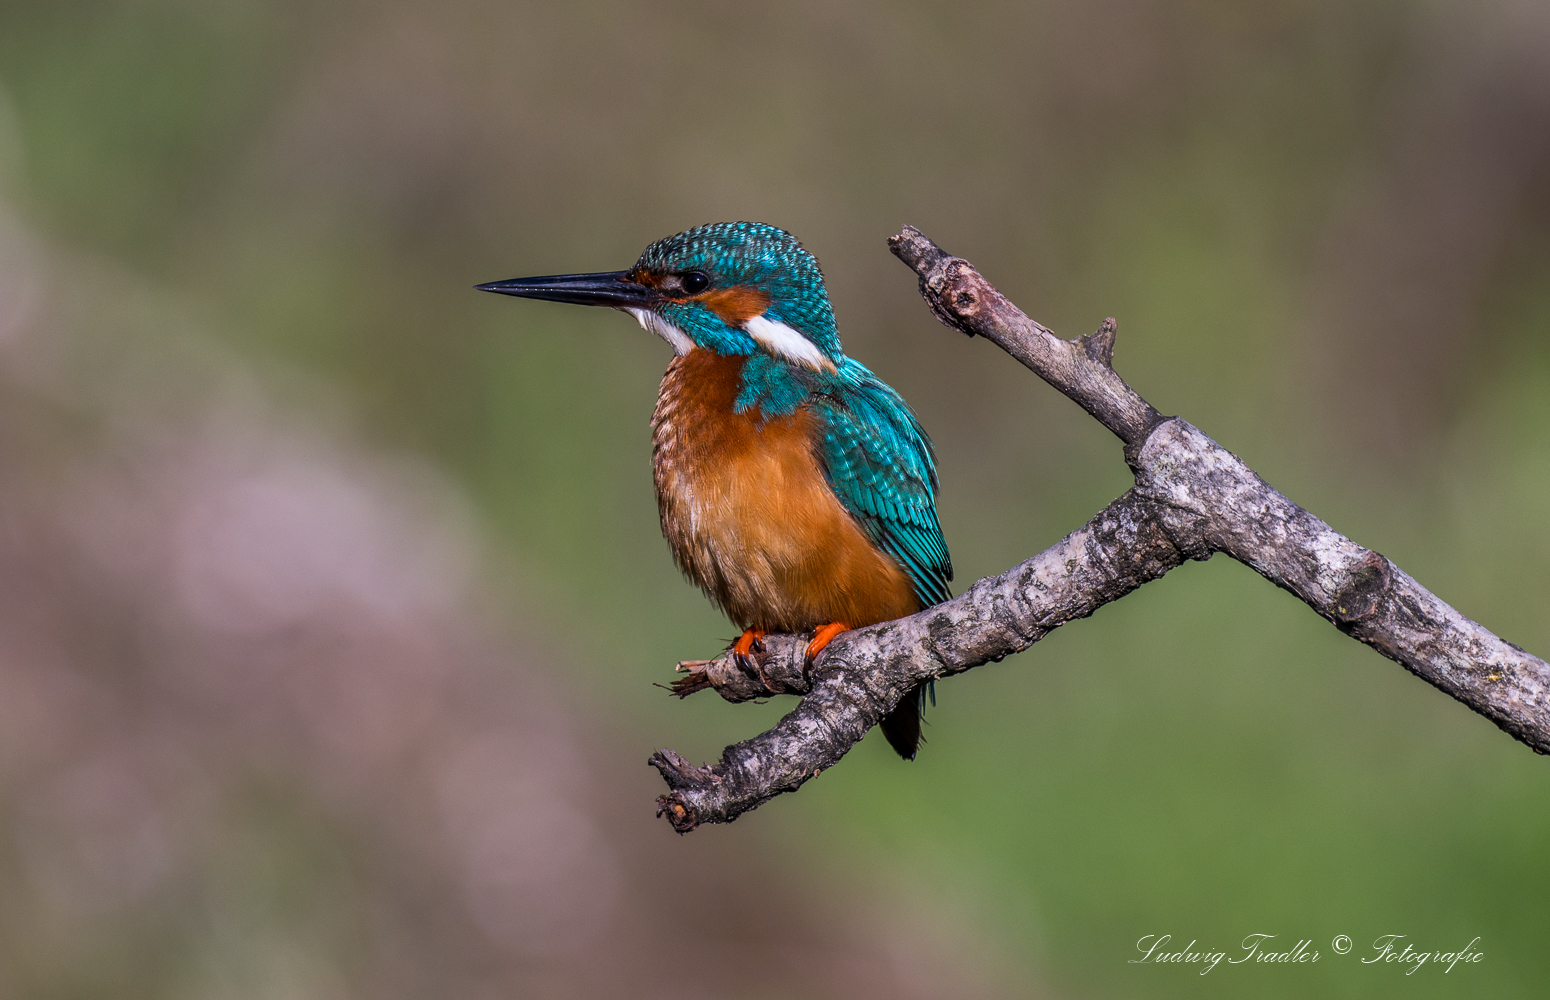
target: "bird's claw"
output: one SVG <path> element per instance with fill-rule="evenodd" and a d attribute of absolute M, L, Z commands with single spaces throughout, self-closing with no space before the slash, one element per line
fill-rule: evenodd
<path fill-rule="evenodd" d="M 816 659 L 833 639 L 850 628 L 849 624 L 834 622 L 823 626 L 816 630 L 804 653 L 803 670 L 804 681 L 810 681 L 811 670 Z"/>
<path fill-rule="evenodd" d="M 736 665 L 746 673 L 761 675 L 756 656 L 764 652 L 763 636 L 767 633 L 763 630 L 748 629 L 733 643 L 731 650 Z"/>

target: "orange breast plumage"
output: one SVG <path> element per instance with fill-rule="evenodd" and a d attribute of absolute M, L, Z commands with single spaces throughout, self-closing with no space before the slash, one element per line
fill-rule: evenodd
<path fill-rule="evenodd" d="M 798 633 L 835 621 L 858 627 L 911 614 L 920 609 L 908 578 L 896 561 L 873 545 L 830 487 L 813 444 L 816 420 L 807 407 L 766 421 L 756 407 L 738 414 L 733 411 L 745 358 L 696 349 L 674 359 L 664 377 L 652 422 L 654 471 L 662 528 L 678 565 L 739 627 Z"/>

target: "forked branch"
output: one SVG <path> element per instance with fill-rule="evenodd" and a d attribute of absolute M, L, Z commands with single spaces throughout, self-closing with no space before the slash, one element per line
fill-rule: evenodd
<path fill-rule="evenodd" d="M 729 656 L 690 665 L 674 691 L 682 696 L 711 686 L 731 702 L 791 693 L 802 695 L 797 707 L 769 732 L 726 748 L 719 763 L 696 767 L 669 749 L 651 756 L 671 791 L 658 799 L 659 811 L 682 833 L 702 823 L 728 822 L 776 795 L 793 790 L 837 761 L 921 681 L 953 675 L 1027 648 L 1061 625 L 1085 616 L 1188 560 L 1224 552 L 1294 594 L 1343 632 L 1379 651 L 1484 716 L 1539 753 L 1550 753 L 1550 664 L 1501 639 L 1441 601 L 1383 556 L 1355 544 L 1269 486 L 1239 460 L 1179 417 L 1164 419 L 1111 368 L 1115 327 L 1110 319 L 1092 335 L 1064 341 L 1017 309 L 967 262 L 947 254 L 911 226 L 889 240 L 892 251 L 917 272 L 926 304 L 947 326 L 991 340 L 1086 410 L 1121 439 L 1136 485 L 1061 542 L 999 576 L 980 580 L 961 596 L 907 618 L 845 633 L 831 643 L 807 678 L 802 671 L 803 637 L 770 635 L 754 668 L 745 671 Z"/>

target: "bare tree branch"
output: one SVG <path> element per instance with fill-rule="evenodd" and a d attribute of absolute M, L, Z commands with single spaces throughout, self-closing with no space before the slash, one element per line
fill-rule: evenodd
<path fill-rule="evenodd" d="M 1081 406 L 1122 440 L 1136 485 L 1061 542 L 1000 576 L 980 580 L 958 598 L 903 619 L 845 633 L 832 642 L 808 678 L 802 669 L 803 638 L 767 636 L 763 655 L 745 672 L 730 655 L 679 665 L 688 675 L 673 686 L 680 697 L 711 686 L 731 702 L 791 693 L 803 695 L 797 707 L 771 731 L 726 748 L 719 763 L 697 768 L 669 749 L 650 758 L 670 788 L 658 808 L 681 833 L 707 822 L 726 822 L 831 767 L 921 681 L 949 676 L 1027 648 L 1061 625 L 1082 618 L 1184 562 L 1223 551 L 1295 595 L 1345 633 L 1372 647 L 1489 719 L 1539 753 L 1550 753 L 1550 666 L 1460 614 L 1379 554 L 1354 543 L 1271 488 L 1241 461 L 1180 418 L 1165 419 L 1119 377 L 1111 365 L 1116 326 L 1111 318 L 1092 335 L 1064 341 L 1019 311 L 966 261 L 948 255 L 918 231 L 908 226 L 889 245 L 920 277 L 921 291 L 932 312 L 948 326 L 991 340 Z"/>

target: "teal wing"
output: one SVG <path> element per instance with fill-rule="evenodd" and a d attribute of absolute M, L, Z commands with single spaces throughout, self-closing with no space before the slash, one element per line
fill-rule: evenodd
<path fill-rule="evenodd" d="M 931 443 L 903 399 L 862 365 L 846 358 L 840 373 L 842 383 L 832 391 L 813 397 L 810 405 L 820 420 L 819 456 L 836 496 L 872 539 L 904 569 L 923 608 L 950 599 L 947 583 L 953 576 L 950 558 L 938 521 L 935 505 L 937 479 Z"/>

